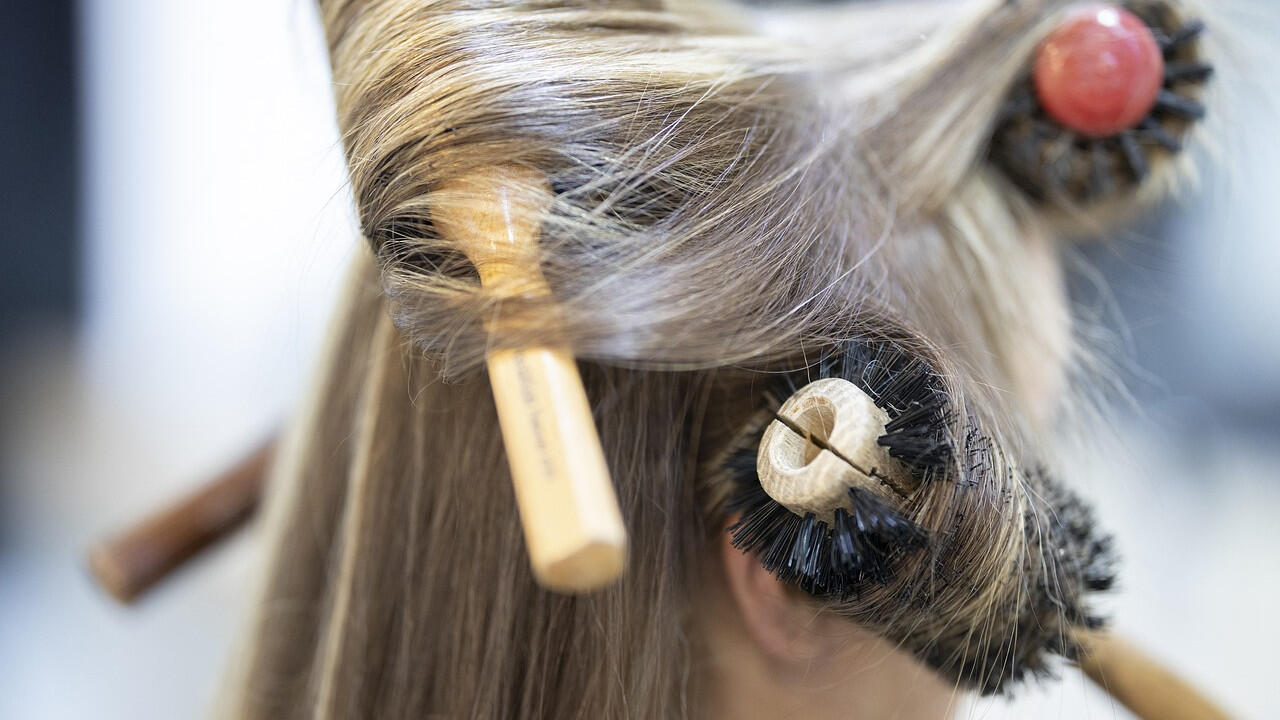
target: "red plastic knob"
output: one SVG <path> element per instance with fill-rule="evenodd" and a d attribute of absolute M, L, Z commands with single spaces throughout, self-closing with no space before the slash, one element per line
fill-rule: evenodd
<path fill-rule="evenodd" d="M 1068 128 L 1092 137 L 1106 137 L 1137 125 L 1152 108 L 1163 83 L 1164 65 L 1161 51 L 1150 29 L 1141 19 L 1126 10 L 1110 4 L 1091 4 L 1073 10 L 1063 24 L 1051 33 L 1038 49 L 1033 68 L 1033 80 L 1038 97 L 1049 115 Z"/>

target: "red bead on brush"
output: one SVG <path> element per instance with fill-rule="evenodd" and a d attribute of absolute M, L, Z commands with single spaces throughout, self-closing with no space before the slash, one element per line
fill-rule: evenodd
<path fill-rule="evenodd" d="M 1040 46 L 1034 62 L 1033 77 L 1036 93 L 1047 113 L 1064 126 L 1089 137 L 1107 137 L 1138 125 L 1154 106 L 1164 81 L 1164 61 L 1160 46 L 1147 24 L 1130 12 L 1111 4 L 1090 4 L 1075 10 Z"/>

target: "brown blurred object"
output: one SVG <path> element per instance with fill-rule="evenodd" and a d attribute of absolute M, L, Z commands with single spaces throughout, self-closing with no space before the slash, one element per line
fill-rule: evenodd
<path fill-rule="evenodd" d="M 265 476 L 275 449 L 273 438 L 225 472 L 191 494 L 157 512 L 118 535 L 93 546 L 88 555 L 90 570 L 101 586 L 121 603 L 130 603 L 200 552 L 230 534 L 252 516 L 259 502 Z"/>
<path fill-rule="evenodd" d="M 1126 640 L 1106 631 L 1091 631 L 1076 634 L 1083 651 L 1078 663 L 1081 669 L 1091 681 L 1143 720 L 1229 720 L 1231 716 L 1209 700 L 1194 687 Z"/>

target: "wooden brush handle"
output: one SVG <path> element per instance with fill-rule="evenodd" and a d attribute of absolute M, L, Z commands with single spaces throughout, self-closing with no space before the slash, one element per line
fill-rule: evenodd
<path fill-rule="evenodd" d="M 531 564 L 537 580 L 547 588 L 562 592 L 587 592 L 615 581 L 623 571 L 626 554 L 626 533 L 588 402 L 574 359 L 568 347 L 555 346 L 493 350 L 486 359 Z M 476 266 L 483 287 L 502 296 L 551 294 L 537 264 L 536 239 L 552 195 L 544 177 L 525 168 L 503 167 L 470 174 L 441 185 L 431 203 L 433 222 L 442 236 L 464 252 Z M 498 323 L 490 323 L 490 333 L 502 333 Z"/>
<path fill-rule="evenodd" d="M 1080 631 L 1075 636 L 1082 649 L 1079 666 L 1089 679 L 1143 720 L 1229 720 L 1230 716 L 1183 679 L 1127 641 L 1107 631 Z"/>
<path fill-rule="evenodd" d="M 586 396 L 574 360 L 566 347 L 493 351 L 487 363 L 533 570 L 539 581 L 548 588 L 568 592 L 587 591 L 612 582 L 620 576 L 625 562 L 626 534 Z"/>
<path fill-rule="evenodd" d="M 95 545 L 89 552 L 89 569 L 101 586 L 122 603 L 132 602 L 188 560 L 238 527 L 252 515 L 257 506 L 274 445 L 266 444 L 210 483 L 201 487 L 192 494 L 161 510 L 119 535 Z"/>

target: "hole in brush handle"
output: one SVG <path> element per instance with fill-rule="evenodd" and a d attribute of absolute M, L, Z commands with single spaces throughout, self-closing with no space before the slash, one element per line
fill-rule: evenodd
<path fill-rule="evenodd" d="M 885 431 L 888 416 L 867 394 L 850 382 L 837 378 L 826 378 L 808 384 L 785 401 L 763 436 L 757 460 L 757 471 L 762 487 L 773 498 L 800 516 L 809 511 L 826 520 L 836 508 L 848 505 L 848 490 L 852 487 L 870 492 L 895 506 L 919 485 L 911 475 L 878 441 Z"/>

